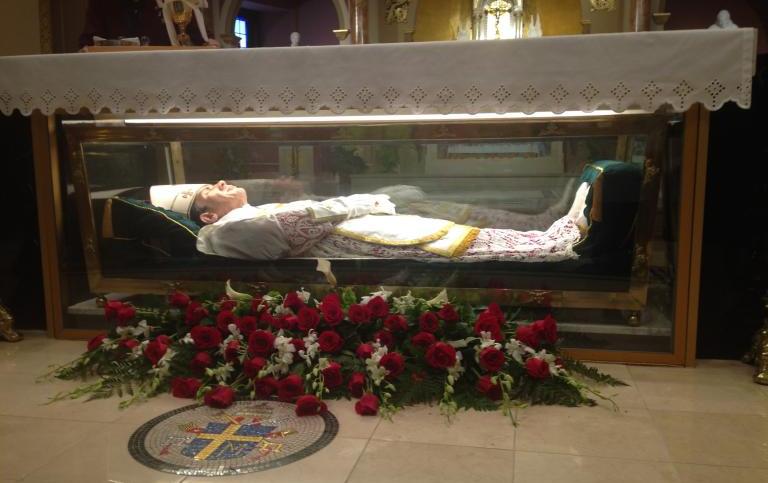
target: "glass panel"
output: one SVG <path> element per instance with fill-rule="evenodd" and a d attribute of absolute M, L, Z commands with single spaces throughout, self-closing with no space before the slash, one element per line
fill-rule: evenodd
<path fill-rule="evenodd" d="M 479 123 L 282 126 L 124 126 L 98 130 L 64 125 L 70 140 L 79 146 L 82 159 L 69 159 L 75 169 L 80 162 L 88 182 L 85 194 L 75 180 L 68 187 L 66 249 L 67 327 L 92 327 L 102 324 L 94 294 L 109 293 L 111 299 L 141 292 L 142 284 L 182 281 L 189 284 L 208 282 L 219 287 L 226 278 L 276 287 L 327 287 L 325 277 L 315 270 L 316 258 L 328 258 L 340 285 L 373 288 L 384 286 L 408 290 L 447 287 L 451 296 L 474 303 L 500 302 L 511 310 L 520 308 L 519 319 L 532 320 L 551 312 L 558 319 L 567 347 L 662 352 L 672 352 L 673 343 L 682 125 L 679 119 L 656 116 L 620 116 L 560 122 Z M 247 216 L 270 228 L 201 246 L 186 223 L 148 205 L 150 186 L 187 183 L 214 183 L 220 180 L 243 189 L 255 211 Z M 362 194 L 368 197 L 345 198 L 343 209 L 322 217 L 330 199 Z"/>

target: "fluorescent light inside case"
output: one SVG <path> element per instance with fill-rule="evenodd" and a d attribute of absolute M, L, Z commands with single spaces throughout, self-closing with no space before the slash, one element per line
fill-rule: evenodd
<path fill-rule="evenodd" d="M 640 110 L 630 110 L 619 113 L 609 110 L 597 110 L 592 112 L 574 111 L 568 111 L 558 114 L 550 112 L 539 112 L 528 114 L 518 112 L 501 114 L 493 113 L 463 114 L 403 114 L 381 115 L 343 115 L 285 116 L 245 117 L 183 117 L 139 118 L 123 119 L 124 124 L 306 124 L 329 123 L 366 123 L 371 122 L 380 123 L 409 121 L 414 122 L 447 121 L 469 121 L 486 120 L 491 121 L 498 120 L 536 118 L 560 118 L 609 116 L 646 113 Z"/>

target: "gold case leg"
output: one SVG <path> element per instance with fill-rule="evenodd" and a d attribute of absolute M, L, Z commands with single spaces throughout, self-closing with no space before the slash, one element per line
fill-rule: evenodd
<path fill-rule="evenodd" d="M 6 307 L 0 304 L 0 337 L 9 342 L 18 342 L 24 338 L 14 330 L 14 319 L 10 312 Z"/>
<path fill-rule="evenodd" d="M 755 337 L 755 343 L 751 351 L 754 358 L 755 370 L 753 381 L 758 384 L 768 385 L 768 297 L 763 299 L 765 312 L 764 325 L 757 333 Z"/>

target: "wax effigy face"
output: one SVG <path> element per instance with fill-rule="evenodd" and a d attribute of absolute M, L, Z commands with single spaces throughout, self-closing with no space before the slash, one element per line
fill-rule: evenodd
<path fill-rule="evenodd" d="M 660 233 L 656 215 L 676 200 L 673 192 L 666 199 L 659 196 L 662 148 L 659 126 L 666 128 L 668 119 L 650 115 L 605 120 L 595 119 L 557 125 L 551 122 L 526 123 L 391 124 L 346 126 L 153 127 L 127 126 L 96 130 L 80 123 L 64 124 L 68 143 L 79 150 L 70 161 L 74 189 L 69 198 L 79 207 L 70 214 L 81 224 L 82 250 L 92 292 L 121 291 L 121 284 L 204 283 L 228 278 L 271 286 L 305 285 L 455 289 L 475 301 L 499 297 L 534 306 L 568 305 L 566 297 L 577 301 L 571 308 L 581 310 L 612 309 L 617 320 L 644 309 L 647 302 L 649 246 Z M 656 243 L 655 259 L 662 265 L 669 262 L 670 245 Z M 326 268 L 318 272 L 318 259 Z"/>

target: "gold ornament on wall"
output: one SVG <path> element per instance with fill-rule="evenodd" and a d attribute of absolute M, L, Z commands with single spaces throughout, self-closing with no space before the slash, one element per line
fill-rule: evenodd
<path fill-rule="evenodd" d="M 590 0 L 590 11 L 613 11 L 615 8 L 615 0 Z"/>
<path fill-rule="evenodd" d="M 385 20 L 387 24 L 400 23 L 406 23 L 408 16 L 408 12 L 410 5 L 410 0 L 387 0 L 385 6 Z"/>

